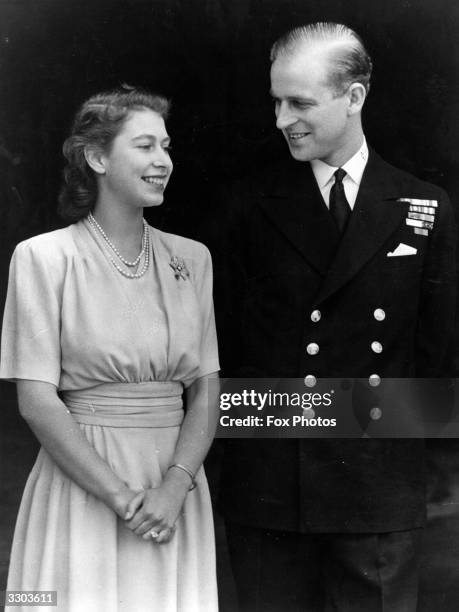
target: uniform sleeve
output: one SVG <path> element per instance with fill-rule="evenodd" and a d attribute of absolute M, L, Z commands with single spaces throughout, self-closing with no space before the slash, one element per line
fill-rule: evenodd
<path fill-rule="evenodd" d="M 445 365 L 448 355 L 447 349 L 449 342 L 453 337 L 453 330 L 456 311 L 456 286 L 457 282 L 456 271 L 456 227 L 452 207 L 446 194 L 441 190 L 438 202 L 438 210 L 430 240 L 423 277 L 422 292 L 418 317 L 416 356 L 416 376 L 421 377 L 435 377 L 444 375 L 450 368 Z"/>
<path fill-rule="evenodd" d="M 212 262 L 210 254 L 207 248 L 203 246 L 204 253 L 201 266 L 199 266 L 196 282 L 197 294 L 200 308 L 201 326 L 202 331 L 200 341 L 200 361 L 198 378 L 220 370 L 214 311 L 213 296 L 212 292 L 213 288 L 213 279 Z"/>
<path fill-rule="evenodd" d="M 3 321 L 0 362 L 0 377 L 9 380 L 27 379 L 48 382 L 58 387 L 61 370 L 60 339 L 60 302 L 56 271 L 46 257 L 36 249 L 28 241 L 18 245 L 11 260 L 7 295 Z"/>

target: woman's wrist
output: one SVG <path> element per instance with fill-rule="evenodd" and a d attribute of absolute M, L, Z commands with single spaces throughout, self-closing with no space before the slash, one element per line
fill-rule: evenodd
<path fill-rule="evenodd" d="M 177 469 L 168 469 L 163 481 L 166 487 L 170 487 L 181 492 L 187 493 L 190 488 L 190 478 L 187 473 Z"/>
<path fill-rule="evenodd" d="M 187 478 L 189 486 L 188 485 L 188 490 L 192 490 L 196 487 L 195 474 L 186 465 L 179 463 L 172 463 L 168 469 L 168 473 L 173 472 L 179 474 L 181 473 L 182 481 L 184 477 Z"/>

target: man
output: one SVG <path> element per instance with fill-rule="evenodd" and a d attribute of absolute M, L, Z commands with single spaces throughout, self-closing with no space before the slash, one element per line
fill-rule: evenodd
<path fill-rule="evenodd" d="M 319 22 L 293 30 L 276 42 L 271 52 L 271 89 L 277 122 L 293 159 L 264 171 L 263 176 L 228 193 L 223 237 L 215 251 L 217 285 L 225 276 L 217 313 L 226 375 L 258 377 L 302 377 L 308 386 L 325 377 L 357 377 L 367 379 L 369 390 L 387 377 L 435 377 L 441 375 L 455 308 L 455 232 L 452 211 L 445 192 L 387 164 L 367 146 L 360 117 L 369 87 L 372 63 L 358 35 L 343 25 Z M 416 610 L 418 555 L 425 510 L 422 440 L 414 439 L 301 439 L 227 440 L 219 503 L 226 520 L 229 550 L 242 611 L 331 610 L 373 612 L 407 612 Z M 368 419 L 381 417 L 379 408 L 369 405 Z"/>

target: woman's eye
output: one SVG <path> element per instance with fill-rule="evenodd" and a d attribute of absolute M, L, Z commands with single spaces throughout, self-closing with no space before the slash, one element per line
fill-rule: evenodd
<path fill-rule="evenodd" d="M 139 148 L 143 149 L 148 150 L 150 149 L 152 145 L 148 144 L 144 145 L 139 145 Z"/>
<path fill-rule="evenodd" d="M 172 146 L 170 145 L 164 145 L 163 148 L 163 150 L 169 153 L 171 152 L 172 148 Z"/>

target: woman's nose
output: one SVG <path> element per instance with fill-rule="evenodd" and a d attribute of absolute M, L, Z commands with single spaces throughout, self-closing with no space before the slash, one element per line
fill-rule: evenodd
<path fill-rule="evenodd" d="M 169 155 L 166 151 L 161 151 L 156 154 L 153 163 L 154 166 L 158 168 L 170 168 L 172 167 L 172 163 L 171 159 Z"/>

